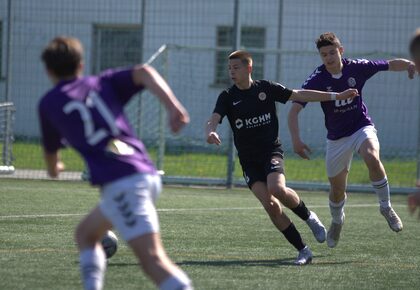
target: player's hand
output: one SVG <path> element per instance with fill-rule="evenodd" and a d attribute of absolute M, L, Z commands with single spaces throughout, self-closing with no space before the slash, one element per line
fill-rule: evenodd
<path fill-rule="evenodd" d="M 312 152 L 310 148 L 304 143 L 300 140 L 293 142 L 293 144 L 294 152 L 304 159 L 310 160 L 309 154 L 313 153 Z"/>
<path fill-rule="evenodd" d="M 352 99 L 358 96 L 359 94 L 357 89 L 348 89 L 342 92 L 337 94 L 336 98 L 337 100 L 341 100 Z"/>
<path fill-rule="evenodd" d="M 189 114 L 188 113 L 184 107 L 180 106 L 174 106 L 176 107 L 172 107 L 169 111 L 169 125 L 173 133 L 178 133 L 184 126 L 190 122 Z"/>
<path fill-rule="evenodd" d="M 221 143 L 221 141 L 218 134 L 215 132 L 210 132 L 207 137 L 207 143 L 212 144 L 220 145 Z"/>
<path fill-rule="evenodd" d="M 411 61 L 407 69 L 408 74 L 408 78 L 411 79 L 413 79 L 415 75 L 416 71 L 416 67 L 414 63 L 412 62 Z"/>
<path fill-rule="evenodd" d="M 418 192 L 413 194 L 412 194 L 408 196 L 408 209 L 410 213 L 410 214 L 414 214 L 417 208 L 419 208 L 420 210 L 420 192 Z M 418 217 L 420 220 L 420 212 L 419 210 Z"/>

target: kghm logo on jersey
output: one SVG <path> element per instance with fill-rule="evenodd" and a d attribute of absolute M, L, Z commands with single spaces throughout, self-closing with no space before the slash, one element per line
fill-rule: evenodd
<path fill-rule="evenodd" d="M 237 129 L 241 129 L 243 126 L 243 121 L 241 119 L 237 119 L 235 122 L 235 125 Z"/>
<path fill-rule="evenodd" d="M 266 94 L 264 92 L 260 92 L 262 93 L 259 93 L 258 98 L 262 101 L 264 101 L 266 98 Z"/>
<path fill-rule="evenodd" d="M 271 121 L 271 113 L 267 113 L 256 117 L 249 118 L 243 119 L 245 120 L 240 119 L 236 119 L 235 121 L 235 125 L 237 129 L 241 129 L 245 124 L 245 128 L 249 129 L 250 128 L 255 128 L 264 125 L 269 124 Z"/>
<path fill-rule="evenodd" d="M 348 78 L 347 82 L 350 87 L 354 87 L 356 86 L 356 82 L 355 78 L 351 77 L 349 78 Z"/>

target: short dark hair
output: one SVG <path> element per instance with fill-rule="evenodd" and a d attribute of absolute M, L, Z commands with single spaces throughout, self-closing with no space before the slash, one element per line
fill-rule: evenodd
<path fill-rule="evenodd" d="M 332 32 L 326 32 L 322 34 L 321 34 L 317 40 L 315 42 L 318 50 L 322 47 L 327 46 L 334 45 L 332 46 L 340 47 L 342 46 L 340 41 L 336 35 Z"/>
<path fill-rule="evenodd" d="M 242 50 L 236 50 L 230 54 L 228 58 L 229 60 L 234 59 L 240 59 L 243 64 L 245 65 L 252 66 L 253 62 L 252 56 L 249 52 Z"/>
<path fill-rule="evenodd" d="M 415 33 L 410 42 L 409 46 L 409 50 L 412 57 L 415 55 L 420 55 L 420 28 L 418 28 Z"/>
<path fill-rule="evenodd" d="M 76 74 L 80 64 L 83 59 L 83 47 L 81 43 L 77 38 L 62 36 L 58 36 L 51 41 L 42 52 L 41 58 L 45 65 L 47 69 L 59 78 L 64 77 L 72 76 Z"/>

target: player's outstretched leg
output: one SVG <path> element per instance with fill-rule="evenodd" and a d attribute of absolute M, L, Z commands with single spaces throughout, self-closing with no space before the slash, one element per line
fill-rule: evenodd
<path fill-rule="evenodd" d="M 309 248 L 304 242 L 300 234 L 293 223 L 289 218 L 283 211 L 280 202 L 276 197 L 269 193 L 268 189 L 266 184 L 262 182 L 255 182 L 252 186 L 251 190 L 257 198 L 261 203 L 273 223 L 276 227 L 284 236 L 289 242 L 292 245 L 298 250 L 298 257 L 295 261 L 295 265 L 304 265 L 310 263 L 312 260 L 312 254 Z"/>
<path fill-rule="evenodd" d="M 345 197 L 341 202 L 335 203 L 330 200 L 329 203 L 330 212 L 332 217 L 332 221 L 329 229 L 327 233 L 327 243 L 328 247 L 333 248 L 337 246 L 345 219 L 344 208 L 344 206 L 346 199 Z"/>
<path fill-rule="evenodd" d="M 363 158 L 366 164 L 369 171 L 369 176 L 371 180 L 375 193 L 377 194 L 380 206 L 380 212 L 385 218 L 389 226 L 393 231 L 398 232 L 403 229 L 403 225 L 401 220 L 391 205 L 390 197 L 390 193 L 388 181 L 385 169 L 380 159 L 379 154 L 380 147 L 379 142 L 377 138 L 370 138 L 365 140 L 360 147 L 359 152 Z"/>

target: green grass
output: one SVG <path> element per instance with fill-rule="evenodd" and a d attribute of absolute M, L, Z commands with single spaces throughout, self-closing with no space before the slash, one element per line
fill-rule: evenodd
<path fill-rule="evenodd" d="M 164 170 L 168 176 L 206 177 L 212 178 L 226 178 L 227 164 L 226 156 L 220 154 L 202 153 L 181 153 L 166 153 L 164 160 Z M 327 182 L 324 158 L 320 156 L 309 161 L 301 159 L 291 153 L 286 156 L 285 162 L 287 179 L 290 181 L 296 181 Z M 416 160 L 412 159 L 396 159 L 382 159 L 391 185 L 395 187 L 400 186 L 410 187 L 414 186 L 416 179 Z M 38 143 L 16 142 L 13 146 L 13 154 L 15 158 L 14 164 L 17 169 L 44 169 L 44 163 L 42 157 L 41 149 Z M 368 172 L 364 162 L 355 156 L 349 176 L 349 183 L 356 184 L 370 184 Z M 71 149 L 61 150 L 62 158 L 66 165 L 66 170 L 73 171 L 82 171 L 84 168 L 84 164 L 78 153 Z M 234 175 L 236 179 L 242 179 L 242 172 L 238 160 L 236 160 Z M 150 152 L 152 159 L 156 161 L 157 151 L 152 149 Z"/>
<path fill-rule="evenodd" d="M 162 237 L 169 256 L 188 273 L 197 289 L 417 289 L 420 284 L 420 257 L 419 253 L 420 222 L 407 214 L 405 195 L 393 195 L 393 203 L 404 223 L 404 230 L 397 234 L 391 231 L 378 211 L 376 197 L 371 194 L 349 194 L 346 212 L 346 222 L 339 245 L 334 249 L 329 249 L 326 245 L 317 243 L 306 225 L 288 210 L 286 210 L 315 254 L 313 265 L 302 267 L 290 265 L 297 253 L 276 230 L 249 190 L 243 189 L 226 190 L 177 187 L 166 187 L 158 203 L 158 209 L 180 209 L 176 211 L 159 211 Z M 98 191 L 80 182 L 32 181 L 0 179 L 0 254 L 0 289 L 81 289 L 78 267 L 78 255 L 73 240 L 73 230 L 85 213 L 98 202 Z M 142 273 L 129 249 L 121 242 L 117 254 L 109 261 L 105 289 L 153 289 L 152 285 Z M 330 220 L 327 204 L 327 194 L 322 192 L 305 192 L 300 194 L 309 207 L 316 211 L 327 226 Z M 77 214 L 63 217 L 57 214 Z"/>

